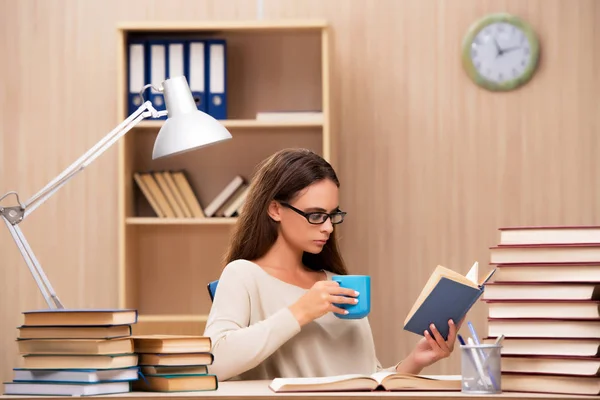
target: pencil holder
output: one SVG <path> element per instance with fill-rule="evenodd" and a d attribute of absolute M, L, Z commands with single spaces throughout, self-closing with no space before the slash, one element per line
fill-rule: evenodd
<path fill-rule="evenodd" d="M 501 393 L 501 345 L 493 344 L 481 344 L 479 345 L 461 345 L 461 357 L 462 393 L 473 394 L 494 394 Z"/>

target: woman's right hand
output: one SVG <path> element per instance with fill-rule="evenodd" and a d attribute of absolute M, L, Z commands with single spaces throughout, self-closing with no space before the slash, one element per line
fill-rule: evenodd
<path fill-rule="evenodd" d="M 347 314 L 346 310 L 335 306 L 335 304 L 356 304 L 358 293 L 352 289 L 344 288 L 340 287 L 338 282 L 332 281 L 319 281 L 314 284 L 310 290 L 295 303 L 288 308 L 302 326 L 324 315 L 328 312 L 332 312 L 342 314 Z"/>

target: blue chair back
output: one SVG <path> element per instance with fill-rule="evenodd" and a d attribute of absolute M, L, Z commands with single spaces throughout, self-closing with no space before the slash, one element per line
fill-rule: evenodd
<path fill-rule="evenodd" d="M 214 280 L 216 281 L 210 282 L 207 286 L 207 287 L 211 301 L 213 302 L 216 291 L 218 283 L 218 280 Z"/>

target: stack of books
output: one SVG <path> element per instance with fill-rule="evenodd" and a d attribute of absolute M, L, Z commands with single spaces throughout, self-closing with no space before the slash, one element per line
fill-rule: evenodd
<path fill-rule="evenodd" d="M 13 369 L 14 381 L 4 383 L 4 393 L 8 395 L 44 395 L 79 396 L 109 394 L 129 392 L 131 384 L 138 377 L 137 356 L 134 352 L 131 325 L 137 322 L 137 310 L 53 310 L 24 311 L 24 324 L 18 328 L 17 347 L 22 357 L 22 367 Z"/>
<path fill-rule="evenodd" d="M 133 336 L 134 344 L 134 351 L 138 354 L 141 377 L 131 385 L 135 391 L 173 392 L 188 391 L 199 391 L 216 390 L 218 386 L 217 376 L 209 374 L 208 366 L 212 364 L 214 358 L 211 352 L 212 346 L 210 337 L 178 335 L 157 335 L 139 335 Z"/>
<path fill-rule="evenodd" d="M 487 342 L 492 342 L 504 334 L 501 363 L 502 375 L 502 390 L 532 392 L 599 395 L 600 389 L 600 227 L 560 227 L 512 227 L 500 229 L 500 244 L 491 248 L 491 263 L 497 268 L 492 281 L 488 283 L 482 297 L 488 306 L 488 333 Z"/>

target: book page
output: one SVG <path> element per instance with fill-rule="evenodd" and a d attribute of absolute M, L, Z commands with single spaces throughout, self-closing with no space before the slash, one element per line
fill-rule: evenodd
<path fill-rule="evenodd" d="M 389 371 L 380 371 L 371 375 L 371 379 L 372 378 L 379 384 L 381 384 L 385 378 L 386 378 L 392 375 L 397 375 L 397 373 Z"/>
<path fill-rule="evenodd" d="M 475 262 L 469 271 L 466 276 L 466 278 L 475 284 L 478 284 L 478 275 L 479 277 L 478 268 L 478 262 Z"/>
<path fill-rule="evenodd" d="M 358 374 L 348 374 L 344 375 L 341 375 L 325 377 L 317 377 L 295 378 L 276 378 L 271 382 L 270 387 L 276 391 L 280 390 L 283 386 L 288 385 L 292 385 L 301 387 L 307 385 L 325 385 L 345 381 L 360 379 L 367 379 L 372 380 L 371 377 Z"/>

